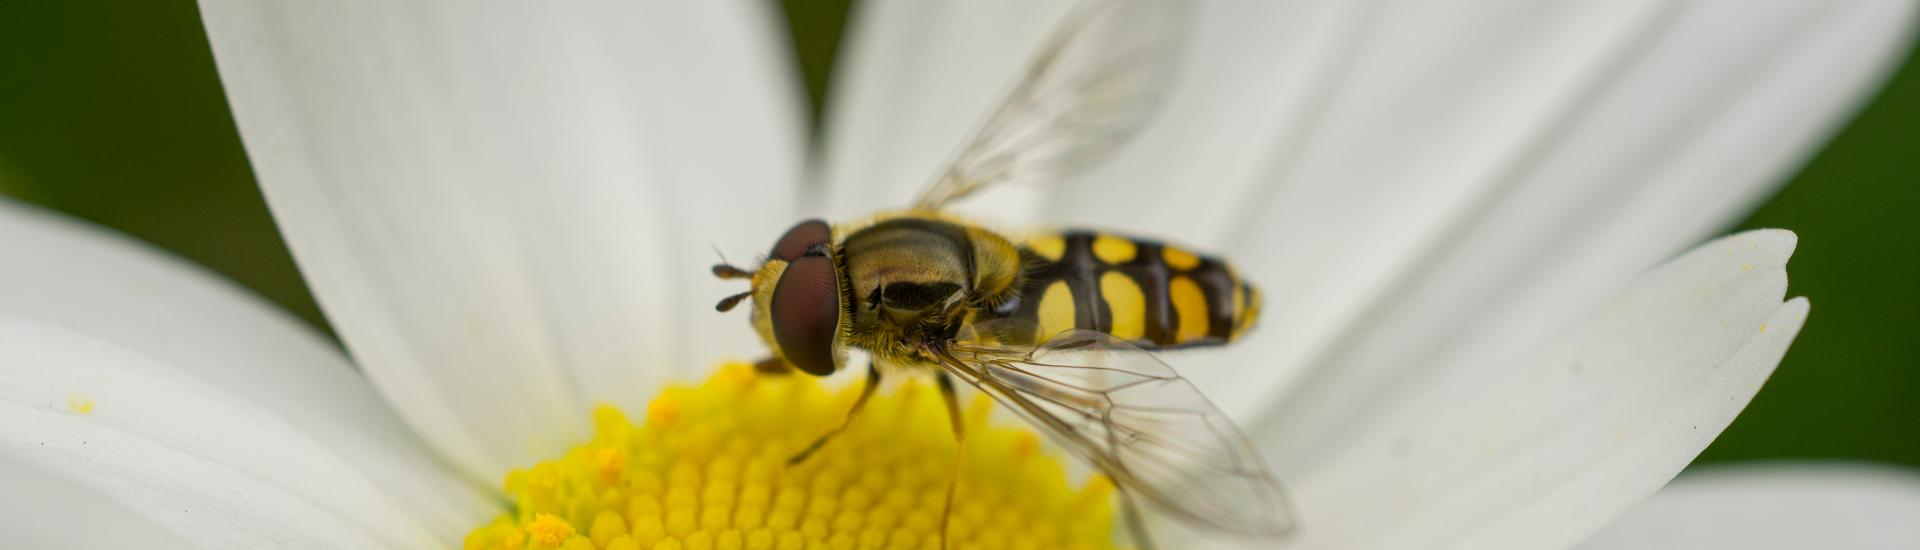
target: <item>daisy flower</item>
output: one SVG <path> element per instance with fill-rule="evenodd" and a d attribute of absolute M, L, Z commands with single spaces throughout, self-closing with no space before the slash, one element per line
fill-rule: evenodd
<path fill-rule="evenodd" d="M 766 353 L 742 318 L 712 313 L 712 300 L 736 290 L 706 273 L 714 249 L 751 254 L 803 216 L 843 219 L 902 205 L 1015 73 L 1067 5 L 1023 2 L 873 2 L 857 17 L 819 147 L 808 149 L 798 86 L 772 15 L 762 3 L 275 3 L 205 0 L 200 7 L 236 122 L 277 223 L 345 349 L 216 276 L 132 242 L 26 207 L 0 204 L 0 468 L 10 542 L 27 546 L 741 548 L 929 547 L 934 489 L 952 472 L 921 466 L 946 450 L 944 418 L 919 384 L 892 391 L 874 406 L 890 411 L 819 462 L 788 469 L 772 457 L 827 427 L 851 396 L 834 382 L 760 376 L 738 363 Z M 1832 529 L 1879 543 L 1912 546 L 1920 485 L 1909 473 L 1806 466 L 1736 470 L 1686 479 L 1642 506 L 1730 423 L 1771 373 L 1809 313 L 1806 299 L 1785 299 L 1792 233 L 1768 229 L 1703 242 L 1757 202 L 1846 118 L 1904 48 L 1914 13 L 1910 2 L 1460 2 L 1286 2 L 1201 5 L 1180 75 L 1156 120 L 1100 168 L 1043 194 L 1012 192 L 968 210 L 998 223 L 1109 227 L 1220 253 L 1266 290 L 1261 327 L 1239 345 L 1166 357 L 1245 427 L 1291 490 L 1300 525 L 1281 547 L 1344 548 L 1789 547 Z M 1110 486 L 1076 478 L 1032 433 L 977 406 L 964 415 L 985 434 L 969 449 L 955 518 L 960 547 L 1111 546 Z"/>

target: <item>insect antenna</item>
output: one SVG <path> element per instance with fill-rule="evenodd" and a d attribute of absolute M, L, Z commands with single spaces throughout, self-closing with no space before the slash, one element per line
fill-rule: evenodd
<path fill-rule="evenodd" d="M 722 279 L 749 279 L 753 277 L 753 272 L 738 267 L 723 263 L 713 265 L 712 271 L 715 276 Z"/>
<path fill-rule="evenodd" d="M 749 279 L 753 276 L 753 272 L 731 265 L 717 246 L 709 244 L 721 261 L 712 267 L 712 273 L 717 277 L 721 279 Z"/>
<path fill-rule="evenodd" d="M 715 309 L 719 312 L 727 312 L 734 308 L 742 301 L 752 295 L 752 291 L 747 291 L 725 297 L 716 304 Z"/>

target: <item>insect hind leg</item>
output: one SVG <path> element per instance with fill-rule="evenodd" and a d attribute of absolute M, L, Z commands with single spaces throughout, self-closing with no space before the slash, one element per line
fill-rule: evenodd
<path fill-rule="evenodd" d="M 949 478 L 939 532 L 940 548 L 947 548 L 954 501 L 963 466 L 965 434 L 964 420 L 961 414 L 957 392 L 950 374 L 946 372 L 939 372 L 936 376 L 939 388 L 945 404 L 955 440 L 955 451 L 952 472 Z"/>
<path fill-rule="evenodd" d="M 1144 517 L 1136 504 L 1131 492 L 1122 487 L 1119 492 L 1122 509 L 1123 520 L 1138 550 L 1155 550 L 1156 546 L 1144 522 Z"/>
<path fill-rule="evenodd" d="M 802 462 L 825 445 L 829 440 L 843 432 L 850 426 L 879 387 L 882 380 L 880 370 L 869 361 L 868 368 L 868 373 L 864 387 L 847 413 L 841 424 L 816 439 L 808 446 L 788 459 L 788 465 L 796 465 Z"/>
<path fill-rule="evenodd" d="M 1123 520 L 1138 550 L 1155 550 L 1156 546 L 1153 542 L 1151 535 L 1144 522 L 1144 517 L 1141 513 L 1131 492 L 1125 486 L 1116 484 L 1120 499 Z M 1107 439 L 1110 448 L 1119 448 L 1118 435 L 1114 430 L 1107 430 Z"/>

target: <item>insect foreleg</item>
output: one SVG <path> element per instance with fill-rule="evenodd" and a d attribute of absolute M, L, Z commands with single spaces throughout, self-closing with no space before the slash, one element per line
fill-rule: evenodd
<path fill-rule="evenodd" d="M 788 461 L 788 465 L 795 465 L 802 462 L 813 453 L 822 447 L 833 437 L 843 432 L 855 419 L 881 384 L 881 374 L 879 369 L 869 361 L 868 366 L 868 374 L 864 387 L 847 413 L 841 424 L 818 438 L 806 448 L 793 456 Z"/>
<path fill-rule="evenodd" d="M 785 361 L 775 357 L 768 357 L 753 363 L 753 368 L 759 373 L 764 375 L 781 376 L 793 374 L 795 369 L 789 365 Z"/>

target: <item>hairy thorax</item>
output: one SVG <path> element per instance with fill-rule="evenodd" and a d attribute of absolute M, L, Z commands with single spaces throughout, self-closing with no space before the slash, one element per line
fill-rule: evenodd
<path fill-rule="evenodd" d="M 850 345 L 867 350 L 881 361 L 896 364 L 924 363 L 930 359 L 921 355 L 923 349 L 956 336 L 971 311 L 993 306 L 1006 300 L 1017 290 L 1022 266 L 1016 246 L 996 233 L 938 215 L 911 212 L 885 216 L 848 234 L 839 247 L 847 279 L 851 319 L 848 336 Z"/>

